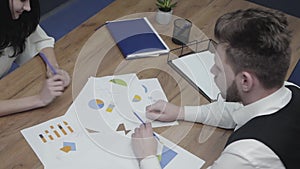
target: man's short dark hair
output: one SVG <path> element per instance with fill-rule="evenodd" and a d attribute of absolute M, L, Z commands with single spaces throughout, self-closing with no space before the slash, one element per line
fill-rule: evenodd
<path fill-rule="evenodd" d="M 283 84 L 290 62 L 291 53 L 290 46 L 290 40 L 291 38 L 286 17 L 281 13 L 277 11 L 254 9 L 249 9 L 245 10 L 240 10 L 223 15 L 216 22 L 214 33 L 217 40 L 221 43 L 227 43 L 226 54 L 226 59 L 233 69 L 236 74 L 245 70 L 254 73 L 258 78 L 265 88 L 279 87 Z"/>

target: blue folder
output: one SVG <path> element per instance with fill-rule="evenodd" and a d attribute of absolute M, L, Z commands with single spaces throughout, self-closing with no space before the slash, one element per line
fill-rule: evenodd
<path fill-rule="evenodd" d="M 169 52 L 169 48 L 164 42 L 159 35 L 152 26 L 145 16 L 144 18 L 129 19 L 127 20 L 111 21 L 107 22 L 107 27 L 109 31 L 116 43 L 122 53 L 126 59 L 130 59 L 135 58 L 153 56 L 157 56 L 161 54 Z"/>

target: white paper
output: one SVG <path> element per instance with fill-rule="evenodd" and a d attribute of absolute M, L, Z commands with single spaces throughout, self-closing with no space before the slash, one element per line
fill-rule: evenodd
<path fill-rule="evenodd" d="M 58 117 L 32 127 L 22 130 L 21 132 L 40 160 L 47 169 L 80 169 L 84 168 L 89 169 L 108 168 L 112 169 L 127 168 L 138 169 L 139 165 L 135 157 L 131 147 L 131 136 L 133 129 L 142 123 L 129 111 L 139 111 L 140 108 L 144 108 L 146 104 L 150 104 L 159 99 L 168 101 L 157 79 L 138 80 L 135 74 L 125 74 L 127 75 L 109 76 L 99 78 L 91 77 L 64 116 Z M 204 161 L 174 144 L 163 137 L 159 136 L 164 145 L 159 144 L 158 151 L 158 156 L 167 148 L 169 153 L 162 154 L 162 164 L 165 164 L 164 168 L 168 169 L 181 168 L 187 164 L 192 168 L 200 168 L 204 163 Z M 103 102 L 97 102 L 97 105 L 89 104 L 90 99 L 98 99 Z M 157 123 L 156 126 L 173 125 L 177 124 L 176 121 L 172 123 Z M 125 130 L 116 131 L 116 127 L 121 123 L 125 126 Z M 117 104 L 113 107 L 111 112 L 107 112 L 108 105 L 112 103 Z M 119 79 L 121 84 L 116 85 L 109 81 L 113 79 Z M 142 98 L 136 97 L 137 100 L 132 100 L 136 94 Z M 124 112 L 120 110 L 125 110 L 131 113 Z M 141 117 L 144 115 L 140 112 Z"/>
<path fill-rule="evenodd" d="M 135 112 L 145 121 L 152 121 L 146 118 L 145 111 L 146 106 L 152 104 L 157 100 L 163 100 L 168 101 L 158 81 L 154 79 L 140 81 L 135 74 L 125 74 L 127 75 L 109 76 L 99 78 L 91 77 L 86 84 L 74 102 L 78 118 L 84 127 L 96 131 L 109 132 L 116 131 L 120 124 L 124 124 L 127 130 L 132 130 L 141 124 L 141 123 L 133 113 Z M 164 126 L 177 125 L 179 122 L 165 122 L 153 121 L 153 127 L 160 127 Z M 96 99 L 101 100 L 104 106 L 98 109 L 93 109 L 89 104 L 89 102 Z M 128 86 L 117 85 L 109 82 L 112 79 L 117 79 L 122 81 Z M 112 112 L 107 112 L 108 105 L 113 105 Z"/>
<path fill-rule="evenodd" d="M 183 75 L 184 74 L 197 86 L 210 98 L 213 100 L 217 100 L 217 97 L 220 92 L 214 81 L 214 76 L 210 71 L 211 68 L 214 64 L 214 56 L 211 52 L 207 51 L 206 51 L 204 52 L 203 52 L 192 54 L 173 60 L 172 61 L 178 69 L 182 71 Z"/>

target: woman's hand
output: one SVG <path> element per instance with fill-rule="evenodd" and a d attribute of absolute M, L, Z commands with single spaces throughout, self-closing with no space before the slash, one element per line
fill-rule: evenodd
<path fill-rule="evenodd" d="M 66 87 L 70 84 L 71 79 L 69 75 L 65 70 L 57 68 L 55 68 L 55 69 L 57 73 L 58 74 L 62 76 L 63 78 L 62 77 L 63 86 Z M 54 76 L 54 75 L 50 68 L 49 69 L 47 65 L 47 76 L 48 78 Z"/>
<path fill-rule="evenodd" d="M 40 92 L 38 96 L 43 106 L 45 106 L 52 102 L 55 98 L 56 97 L 62 95 L 65 87 L 64 84 L 66 82 L 62 81 L 66 78 L 59 74 L 57 74 L 53 76 L 47 79 L 46 79 Z"/>

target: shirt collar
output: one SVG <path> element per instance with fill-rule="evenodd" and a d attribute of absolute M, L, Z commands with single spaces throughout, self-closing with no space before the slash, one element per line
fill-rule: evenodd
<path fill-rule="evenodd" d="M 282 87 L 270 95 L 251 104 L 245 106 L 232 113 L 233 120 L 234 120 L 237 125 L 235 129 L 235 130 L 239 128 L 245 124 L 247 122 L 253 118 L 259 116 L 264 115 L 268 115 L 276 112 L 288 104 L 288 103 L 291 99 L 292 95 L 290 90 L 284 86 L 282 86 Z"/>

